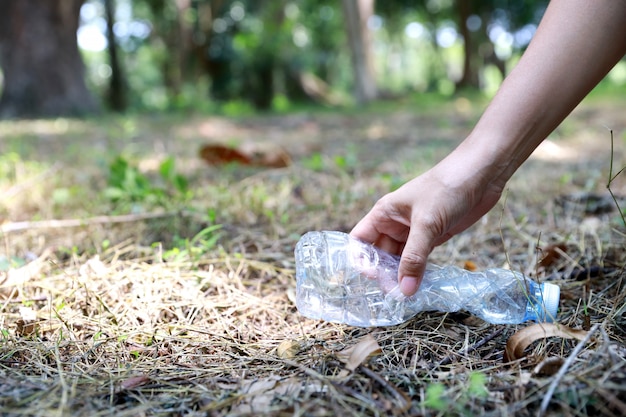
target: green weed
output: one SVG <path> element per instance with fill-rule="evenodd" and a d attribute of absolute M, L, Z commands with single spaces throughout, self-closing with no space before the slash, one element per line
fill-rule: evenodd
<path fill-rule="evenodd" d="M 135 211 L 138 206 L 144 207 L 156 206 L 170 208 L 172 202 L 187 202 L 191 197 L 187 179 L 176 172 L 174 159 L 170 157 L 163 161 L 159 167 L 160 180 L 161 184 L 141 172 L 138 168 L 122 156 L 117 156 L 109 166 L 108 186 L 104 191 L 105 198 L 126 209 L 129 204 Z"/>
<path fill-rule="evenodd" d="M 221 235 L 219 231 L 222 227 L 221 225 L 213 225 L 203 229 L 191 239 L 176 237 L 174 238 L 173 247 L 163 253 L 163 259 L 172 262 L 178 262 L 188 260 L 195 262 L 201 257 L 215 248 Z"/>
<path fill-rule="evenodd" d="M 453 398 L 450 396 L 458 390 L 447 388 L 443 383 L 437 382 L 429 384 L 426 388 L 423 404 L 425 408 L 441 412 L 452 415 L 471 415 L 472 403 L 486 398 L 489 394 L 487 387 L 487 379 L 484 373 L 474 371 L 469 373 L 467 382 L 459 386 L 460 393 L 457 393 Z"/>
<path fill-rule="evenodd" d="M 614 176 L 613 173 L 614 149 L 614 139 L 613 132 L 614 131 L 610 130 L 611 144 L 611 154 L 608 181 L 606 186 L 616 206 L 621 217 L 622 222 L 626 227 L 626 209 L 622 209 L 616 197 L 611 188 L 611 185 L 616 178 L 626 169 L 626 167 L 622 167 Z"/>

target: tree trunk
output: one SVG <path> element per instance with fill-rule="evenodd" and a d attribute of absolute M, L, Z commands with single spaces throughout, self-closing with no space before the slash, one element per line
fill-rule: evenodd
<path fill-rule="evenodd" d="M 0 99 L 0 117 L 10 117 L 74 116 L 94 112 L 99 107 L 86 86 L 84 79 L 84 67 L 77 43 L 76 32 L 78 27 L 80 10 L 83 0 L 3 0 L 0 4 L 0 65 L 3 71 L 4 80 L 2 95 Z"/>
<path fill-rule="evenodd" d="M 127 108 L 126 87 L 125 78 L 118 54 L 119 50 L 113 29 L 115 21 L 115 9 L 114 0 L 104 0 L 105 11 L 107 24 L 107 33 L 108 47 L 109 63 L 111 67 L 111 75 L 108 96 L 108 103 L 111 109 L 118 112 L 123 112 Z"/>
<path fill-rule="evenodd" d="M 473 87 L 478 88 L 479 86 L 478 71 L 474 63 L 475 57 L 475 50 L 471 35 L 467 25 L 467 21 L 471 14 L 471 7 L 470 0 L 457 0 L 457 10 L 459 21 L 458 23 L 460 31 L 464 41 L 464 59 L 462 77 L 456 84 L 456 88 Z"/>
<path fill-rule="evenodd" d="M 363 104 L 376 98 L 377 94 L 377 88 L 375 83 L 371 36 L 367 25 L 369 17 L 373 16 L 374 8 L 374 0 L 342 0 L 348 38 L 351 55 L 353 69 L 355 88 L 355 96 L 358 103 Z"/>

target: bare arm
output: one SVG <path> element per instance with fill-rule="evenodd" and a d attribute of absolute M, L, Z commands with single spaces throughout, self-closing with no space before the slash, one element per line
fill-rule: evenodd
<path fill-rule="evenodd" d="M 351 231 L 354 236 L 373 243 L 388 251 L 402 255 L 399 272 L 401 290 L 408 295 L 413 294 L 419 286 L 428 257 L 432 249 L 473 224 L 496 204 L 507 181 L 532 152 L 563 120 L 590 91 L 626 53 L 626 0 L 552 0 L 531 43 L 516 67 L 507 78 L 471 133 L 453 152 L 427 172 L 380 199 L 370 212 Z"/>

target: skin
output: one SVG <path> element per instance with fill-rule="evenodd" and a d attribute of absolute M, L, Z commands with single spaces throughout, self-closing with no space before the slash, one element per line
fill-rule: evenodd
<path fill-rule="evenodd" d="M 354 228 L 351 233 L 355 237 L 374 244 L 384 250 L 401 256 L 398 277 L 401 291 L 408 297 L 416 292 L 421 281 L 429 255 L 434 248 L 472 225 L 492 208 L 499 200 L 507 182 L 533 151 L 563 120 L 626 53 L 626 0 L 553 0 L 549 5 L 533 39 L 518 64 L 506 79 L 472 131 L 456 149 L 428 171 L 408 182 L 395 191 L 382 197 Z"/>

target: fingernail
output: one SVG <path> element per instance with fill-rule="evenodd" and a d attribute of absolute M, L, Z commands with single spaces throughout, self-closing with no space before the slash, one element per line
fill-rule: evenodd
<path fill-rule="evenodd" d="M 416 277 L 408 276 L 404 276 L 400 282 L 400 289 L 405 296 L 410 296 L 416 293 L 419 286 L 419 281 Z"/>

